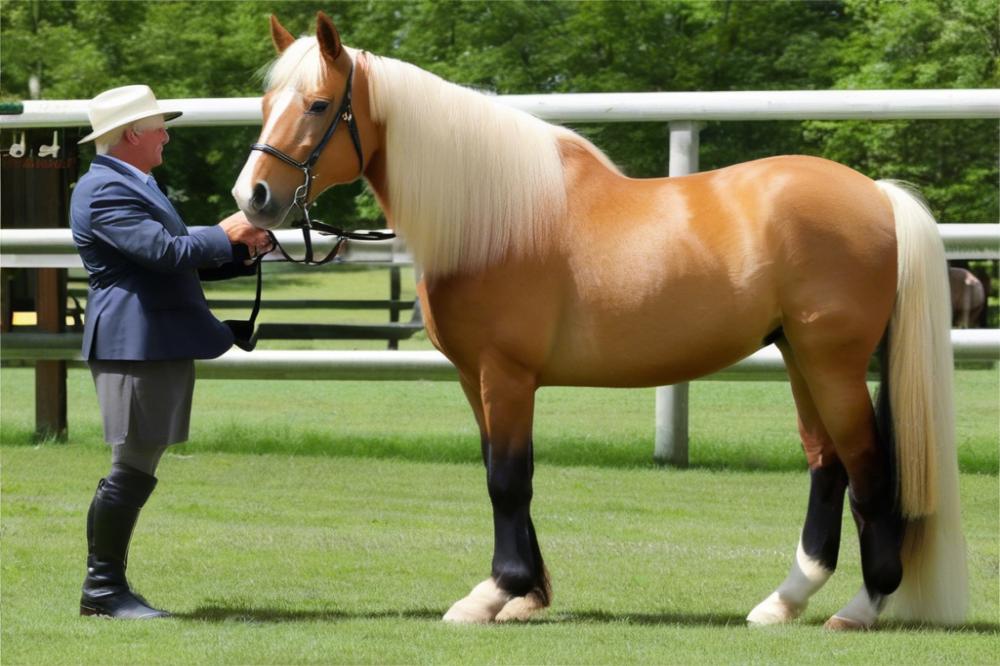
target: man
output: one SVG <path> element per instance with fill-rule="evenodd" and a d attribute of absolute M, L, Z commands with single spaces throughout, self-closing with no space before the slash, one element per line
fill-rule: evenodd
<path fill-rule="evenodd" d="M 182 114 L 162 109 L 147 85 L 133 85 L 105 91 L 90 101 L 88 112 L 93 131 L 79 143 L 96 140 L 97 154 L 88 172 L 76 183 L 71 202 L 72 234 L 89 275 L 83 349 L 97 389 L 106 440 L 112 447 L 112 471 L 99 482 L 87 516 L 88 560 L 79 613 L 124 618 L 147 618 L 167 616 L 130 590 L 125 574 L 129 542 L 140 511 L 157 483 L 154 473 L 166 446 L 187 440 L 194 383 L 194 359 L 218 357 L 233 345 L 233 332 L 210 313 L 200 284 L 198 269 L 208 269 L 217 278 L 252 273 L 252 258 L 272 249 L 266 232 L 253 228 L 239 212 L 210 227 L 190 232 L 149 172 L 161 163 L 163 146 L 170 140 L 164 123 Z"/>

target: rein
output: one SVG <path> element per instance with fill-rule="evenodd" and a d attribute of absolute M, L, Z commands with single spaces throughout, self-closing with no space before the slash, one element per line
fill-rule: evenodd
<path fill-rule="evenodd" d="M 293 205 L 301 211 L 303 219 L 290 225 L 302 230 L 305 247 L 304 259 L 296 259 L 287 253 L 272 232 L 267 233 L 273 245 L 287 261 L 312 266 L 321 266 L 333 260 L 346 240 L 372 241 L 387 240 L 395 237 L 395 233 L 382 231 L 347 231 L 310 218 L 308 201 L 312 181 L 315 177 L 312 171 L 322 152 L 343 120 L 348 129 L 359 165 L 359 174 L 363 174 L 365 165 L 360 136 L 352 108 L 352 89 L 354 66 L 352 62 L 340 105 L 333 119 L 319 142 L 304 161 L 299 161 L 277 148 L 266 143 L 255 143 L 250 146 L 250 151 L 259 151 L 277 158 L 285 163 L 302 171 L 304 181 L 295 191 Z M 258 335 L 255 324 L 260 308 L 262 285 L 261 255 L 256 258 L 256 296 L 251 316 L 248 321 L 228 320 L 224 322 L 233 333 L 235 345 L 246 351 L 252 351 L 256 346 Z M 311 233 L 314 229 L 319 234 L 337 237 L 337 241 L 326 256 L 317 260 L 314 255 Z"/>

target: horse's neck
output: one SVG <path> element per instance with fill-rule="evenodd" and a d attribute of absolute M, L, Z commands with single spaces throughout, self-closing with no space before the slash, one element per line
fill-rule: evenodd
<path fill-rule="evenodd" d="M 365 178 L 379 206 L 383 212 L 389 228 L 395 228 L 389 195 L 387 166 L 385 148 L 386 133 L 384 126 L 376 126 L 378 148 L 370 157 L 364 173 Z"/>

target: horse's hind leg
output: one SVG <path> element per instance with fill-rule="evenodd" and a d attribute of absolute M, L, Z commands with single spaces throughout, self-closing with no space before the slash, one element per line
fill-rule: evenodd
<path fill-rule="evenodd" d="M 811 336 L 789 337 L 797 364 L 806 382 L 820 418 L 848 475 L 850 505 L 858 529 L 864 585 L 856 597 L 827 622 L 827 628 L 844 629 L 867 628 L 875 622 L 887 596 L 897 589 L 902 576 L 900 554 L 903 532 L 903 522 L 897 507 L 891 447 L 888 442 L 880 441 L 874 410 L 866 382 L 867 367 L 877 341 L 856 336 L 836 337 L 814 331 Z"/>
<path fill-rule="evenodd" d="M 455 603 L 444 616 L 445 621 L 464 622 L 523 620 L 548 605 L 551 594 L 547 576 L 530 515 L 530 503 L 532 496 L 533 455 L 531 438 L 535 385 L 534 377 L 516 365 L 499 360 L 487 360 L 481 371 L 479 393 L 484 424 L 483 455 L 487 471 L 487 484 L 493 508 L 495 542 L 491 577 L 477 585 L 469 595 Z M 466 390 L 471 403 L 476 397 L 469 386 Z"/>
<path fill-rule="evenodd" d="M 809 598 L 825 584 L 836 568 L 840 542 L 844 496 L 848 481 L 846 470 L 836 455 L 833 442 L 822 423 L 811 395 L 786 341 L 780 340 L 777 344 L 784 357 L 798 414 L 798 425 L 803 448 L 809 462 L 811 485 L 807 513 L 794 560 L 788 575 L 775 592 L 755 607 L 746 618 L 753 625 L 768 625 L 786 622 L 797 618 L 806 608 Z"/>

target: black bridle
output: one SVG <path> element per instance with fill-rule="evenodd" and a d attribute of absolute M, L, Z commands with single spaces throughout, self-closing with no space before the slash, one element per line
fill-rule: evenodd
<path fill-rule="evenodd" d="M 395 233 L 382 231 L 347 231 L 310 218 L 308 202 L 312 181 L 315 177 L 311 171 L 343 119 L 349 131 L 359 165 L 359 174 L 363 176 L 365 165 L 359 132 L 354 116 L 351 103 L 354 65 L 352 61 L 341 103 L 323 136 L 306 160 L 300 162 L 282 151 L 266 143 L 255 143 L 250 146 L 251 151 L 260 151 L 277 158 L 289 165 L 303 171 L 304 182 L 295 191 L 293 203 L 302 213 L 302 220 L 293 223 L 292 227 L 301 228 L 305 246 L 305 255 L 303 259 L 294 259 L 281 247 L 273 233 L 269 233 L 271 241 L 287 261 L 315 266 L 323 265 L 333 260 L 346 240 L 376 241 L 395 238 Z M 224 322 L 234 334 L 234 344 L 246 351 L 252 351 L 256 346 L 258 335 L 255 323 L 260 308 L 262 284 L 261 255 L 256 260 L 256 296 L 251 316 L 248 321 L 228 320 Z M 311 234 L 313 230 L 321 234 L 336 236 L 337 240 L 328 254 L 318 261 L 314 258 Z"/>
<path fill-rule="evenodd" d="M 309 265 L 322 265 L 334 259 L 345 240 L 387 240 L 395 237 L 392 232 L 376 231 L 354 232 L 337 228 L 317 220 L 312 220 L 309 214 L 308 202 L 312 181 L 315 177 L 312 170 L 326 146 L 343 120 L 347 127 L 354 147 L 359 166 L 359 175 L 364 173 L 365 163 L 359 132 L 352 109 L 352 88 L 354 65 L 352 62 L 340 105 L 330 124 L 319 142 L 305 161 L 298 161 L 286 153 L 266 143 L 253 143 L 249 150 L 257 150 L 277 158 L 289 165 L 302 171 L 304 182 L 295 191 L 293 203 L 302 213 L 302 220 L 291 225 L 302 229 L 306 252 L 304 259 L 298 260 L 290 256 L 280 245 L 271 233 L 271 240 L 286 260 Z M 336 235 L 338 239 L 333 248 L 324 259 L 314 260 L 311 233 L 312 229 L 324 235 Z"/>

